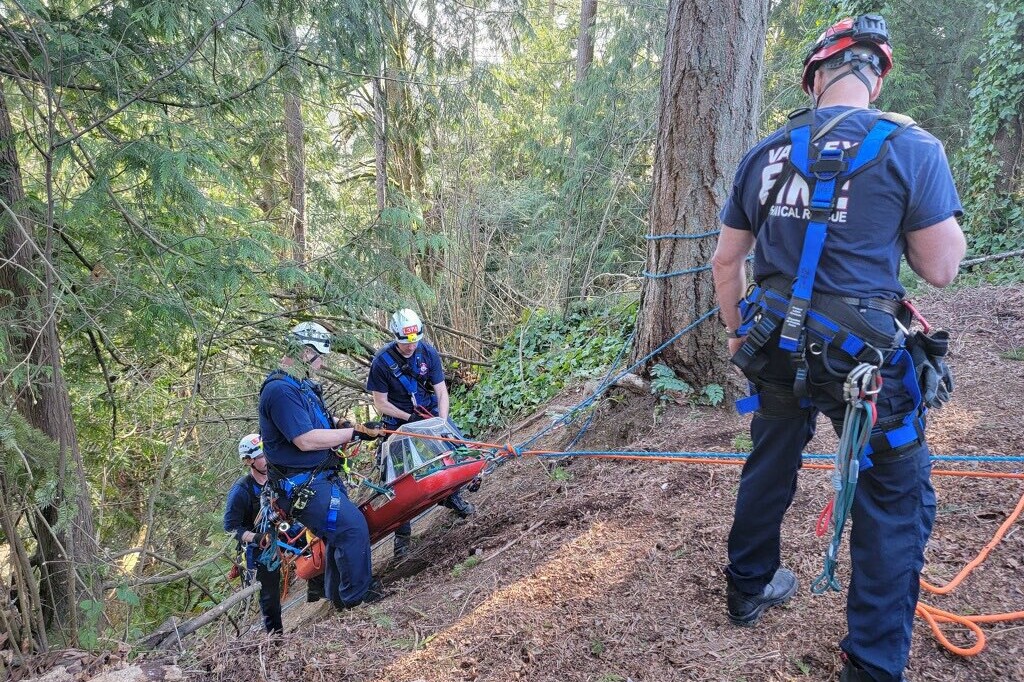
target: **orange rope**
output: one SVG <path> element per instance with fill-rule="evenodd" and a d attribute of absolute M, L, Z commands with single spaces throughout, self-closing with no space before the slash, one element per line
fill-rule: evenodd
<path fill-rule="evenodd" d="M 1024 611 L 995 614 L 965 616 L 948 612 L 919 601 L 914 612 L 927 623 L 938 641 L 950 652 L 963 656 L 974 656 L 981 652 L 986 644 L 986 637 L 978 624 L 1019 620 L 1024 620 Z M 999 543 L 1024 510 L 1024 494 L 1014 511 L 1000 527 L 993 538 L 978 555 L 955 577 L 947 585 L 940 587 L 933 586 L 922 579 L 920 583 L 923 589 L 939 595 L 948 594 L 976 568 Z M 587 455 L 589 459 L 641 460 L 647 461 L 723 465 L 742 465 L 745 460 L 730 458 L 694 458 L 628 454 Z M 476 449 L 492 449 L 526 456 L 572 454 L 551 450 L 525 450 L 518 453 L 512 446 L 422 434 L 416 434 L 417 438 L 438 440 L 460 444 Z M 981 471 L 934 470 L 930 473 L 935 476 L 1024 480 L 1024 473 Z M 969 629 L 976 639 L 972 647 L 960 647 L 949 641 L 940 628 L 940 623 L 955 623 Z M 833 466 L 825 464 L 804 463 L 802 468 L 816 470 L 831 470 Z M 382 433 L 394 434 L 399 432 L 381 428 Z"/>
<path fill-rule="evenodd" d="M 916 614 L 927 622 L 932 632 L 941 645 L 952 653 L 962 656 L 975 656 L 985 648 L 986 638 L 978 624 L 1019 620 L 1024 620 L 1024 611 L 982 615 L 963 615 L 950 613 L 919 601 L 916 608 Z M 921 578 L 920 584 L 923 589 L 937 595 L 947 595 L 960 585 L 973 570 L 983 563 L 989 554 L 1002 540 L 1010 528 L 1024 512 L 1024 495 L 1022 495 L 1014 510 L 997 530 L 992 539 L 956 576 L 943 586 L 935 586 Z M 974 645 L 967 647 L 961 647 L 952 643 L 941 630 L 939 623 L 954 623 L 968 629 L 974 636 Z"/>

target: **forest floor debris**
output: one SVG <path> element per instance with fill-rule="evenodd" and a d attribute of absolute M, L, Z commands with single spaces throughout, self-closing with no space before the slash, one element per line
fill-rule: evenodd
<path fill-rule="evenodd" d="M 825 540 L 814 535 L 815 521 L 831 495 L 826 471 L 805 471 L 784 529 L 784 561 L 800 576 L 801 590 L 788 606 L 770 611 L 756 628 L 733 628 L 725 617 L 725 583 L 721 571 L 740 467 L 573 459 L 548 463 L 525 458 L 500 468 L 472 498 L 480 513 L 464 522 L 441 510 L 418 536 L 412 557 L 398 564 L 384 561 L 379 568 L 392 594 L 381 602 L 338 614 L 320 604 L 302 604 L 286 613 L 287 636 L 274 643 L 254 634 L 210 640 L 173 659 L 188 679 L 231 682 L 339 679 L 368 682 L 550 680 L 605 682 L 691 680 L 835 680 L 841 666 L 837 644 L 844 633 L 844 593 L 813 597 L 807 586 L 819 572 Z M 953 403 L 929 420 L 929 437 L 935 454 L 1024 454 L 1024 293 L 1018 288 L 990 287 L 928 294 L 919 301 L 922 312 L 952 332 L 951 363 L 958 379 Z M 605 400 L 580 449 L 704 450 L 734 453 L 747 441 L 747 421 L 728 408 L 670 406 L 655 417 L 655 399 Z M 1024 491 L 1024 481 L 935 477 L 939 503 L 935 532 L 927 553 L 926 578 L 945 583 L 986 544 Z M 918 620 L 907 679 L 980 682 L 1024 678 L 1024 627 L 1018 624 L 986 626 L 988 648 L 969 660 L 947 654 Z M 1014 531 L 952 596 L 924 600 L 959 613 L 987 613 L 1024 610 L 1024 592 L 1020 580 L 1024 533 Z M 830 453 L 837 442 L 824 420 L 809 451 Z M 548 436 L 539 446 L 557 450 L 576 433 L 571 427 Z M 1021 464 L 942 465 L 942 468 L 1022 471 Z M 584 396 L 581 389 L 564 393 L 547 410 L 565 409 Z M 545 422 L 531 417 L 526 431 L 514 431 L 511 440 L 520 441 Z M 845 580 L 849 556 L 842 556 L 839 577 Z M 955 640 L 965 642 L 963 633 L 950 629 Z"/>

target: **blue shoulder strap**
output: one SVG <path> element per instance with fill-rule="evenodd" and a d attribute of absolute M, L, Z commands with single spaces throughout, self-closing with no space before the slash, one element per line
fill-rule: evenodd
<path fill-rule="evenodd" d="M 260 393 L 271 382 L 277 380 L 284 381 L 299 390 L 315 423 L 319 424 L 321 428 L 334 428 L 320 399 L 314 392 L 312 388 L 306 381 L 300 382 L 285 372 L 278 369 L 268 375 L 261 388 Z"/>
<path fill-rule="evenodd" d="M 806 230 L 796 278 L 782 327 L 779 348 L 792 352 L 797 351 L 812 296 L 816 272 L 827 234 L 828 224 L 835 205 L 839 187 L 856 171 L 877 157 L 883 143 L 900 125 L 881 117 L 872 127 L 859 146 L 856 156 L 849 164 L 842 149 L 824 149 L 812 164 L 810 158 L 811 125 L 807 124 L 794 128 L 790 133 L 792 145 L 789 162 L 806 178 L 815 180 L 809 208 L 810 216 Z"/>
<path fill-rule="evenodd" d="M 393 355 L 394 344 L 393 343 L 386 347 L 382 354 L 392 374 L 401 384 L 409 394 L 413 403 L 414 407 L 417 406 L 416 394 L 418 386 L 417 380 L 402 369 L 398 362 Z M 418 357 L 419 349 L 417 354 L 412 357 Z"/>

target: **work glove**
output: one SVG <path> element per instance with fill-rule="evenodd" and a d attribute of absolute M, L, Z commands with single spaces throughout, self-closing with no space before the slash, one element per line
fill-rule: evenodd
<path fill-rule="evenodd" d="M 363 424 L 357 424 L 352 427 L 357 435 L 358 434 L 361 440 L 375 440 L 381 436 L 381 423 L 374 421 L 369 421 Z"/>
<path fill-rule="evenodd" d="M 918 331 L 908 339 L 907 348 L 913 360 L 922 397 L 922 404 L 929 408 L 940 408 L 949 401 L 954 389 L 954 382 L 951 370 L 944 359 L 948 351 L 949 335 L 945 330 L 939 330 L 930 335 Z"/>

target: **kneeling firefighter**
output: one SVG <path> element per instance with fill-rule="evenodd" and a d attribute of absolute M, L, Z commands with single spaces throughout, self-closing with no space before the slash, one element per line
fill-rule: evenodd
<path fill-rule="evenodd" d="M 713 263 L 714 281 L 733 359 L 749 379 L 754 392 L 739 405 L 755 412 L 750 426 L 753 449 L 743 468 L 728 545 L 727 610 L 732 623 L 752 626 L 769 607 L 789 601 L 798 588 L 795 575 L 780 564 L 780 527 L 795 492 L 802 450 L 814 434 L 817 415 L 824 412 L 838 431 L 843 431 L 846 401 L 843 389 L 857 367 L 884 379 L 874 400 L 877 416 L 859 464 L 859 479 L 851 500 L 850 571 L 842 680 L 901 681 L 908 656 L 924 549 L 932 528 L 936 501 L 930 481 L 930 454 L 925 440 L 924 411 L 948 398 L 951 381 L 943 361 L 945 337 L 907 336 L 899 269 L 902 256 L 925 281 L 940 287 L 953 281 L 966 244 L 956 219 L 963 212 L 941 144 L 907 117 L 869 109 L 893 63 L 887 28 L 880 15 L 864 15 L 837 22 L 816 41 L 806 57 L 802 84 L 815 106 L 792 114 L 788 124 L 753 147 L 742 160 L 721 216 L 722 227 Z M 755 284 L 747 292 L 744 261 L 753 246 Z"/>

